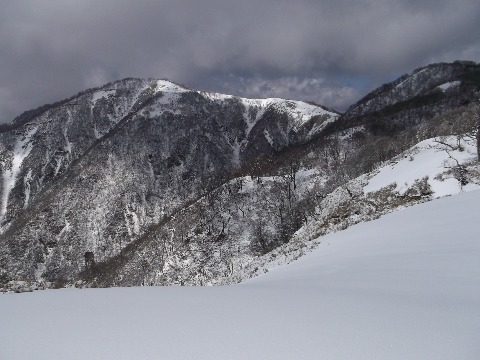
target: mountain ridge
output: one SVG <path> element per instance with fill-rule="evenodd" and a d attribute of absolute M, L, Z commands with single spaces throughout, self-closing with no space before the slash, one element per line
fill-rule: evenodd
<path fill-rule="evenodd" d="M 19 115 L 13 129 L 0 131 L 1 210 L 0 217 L 0 285 L 19 279 L 59 286 L 77 283 L 87 286 L 190 283 L 197 284 L 217 283 L 235 274 L 238 266 L 248 268 L 248 263 L 294 240 L 295 233 L 313 219 L 324 199 L 343 185 L 352 203 L 356 201 L 347 181 L 374 170 L 380 164 L 412 146 L 420 140 L 454 131 L 471 134 L 479 90 L 475 78 L 480 66 L 472 63 L 428 65 L 374 91 L 341 115 L 309 103 L 282 99 L 246 99 L 234 96 L 194 90 L 167 80 L 137 79 L 129 78 L 85 91 L 65 100 Z M 471 173 L 476 167 L 452 166 L 455 176 L 464 172 Z M 429 102 L 421 100 L 431 92 L 438 97 Z M 373 99 L 382 107 L 365 107 Z M 395 91 L 403 82 L 404 92 Z"/>

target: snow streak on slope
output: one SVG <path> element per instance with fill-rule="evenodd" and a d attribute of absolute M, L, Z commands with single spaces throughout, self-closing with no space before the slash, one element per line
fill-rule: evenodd
<path fill-rule="evenodd" d="M 1 200 L 0 215 L 0 225 L 7 211 L 8 200 L 10 193 L 15 185 L 23 161 L 29 154 L 32 149 L 33 145 L 31 142 L 32 137 L 37 130 L 37 127 L 30 129 L 25 135 L 18 139 L 14 147 L 13 154 L 10 165 L 5 166 L 6 168 L 3 174 L 3 192 Z"/>
<path fill-rule="evenodd" d="M 391 359 L 477 359 L 480 352 L 478 337 L 480 330 L 480 262 L 480 242 L 476 241 L 478 230 L 476 224 L 480 192 L 476 191 L 424 204 L 324 237 L 316 250 L 295 263 L 238 286 L 204 287 L 123 288 L 76 290 L 72 289 L 0 295 L 0 356 L 11 360 L 32 358 L 39 359 L 165 359 Z"/>
<path fill-rule="evenodd" d="M 459 81 L 451 81 L 438 86 L 439 89 L 443 91 L 445 91 L 451 88 L 459 87 L 458 86 L 462 83 Z"/>

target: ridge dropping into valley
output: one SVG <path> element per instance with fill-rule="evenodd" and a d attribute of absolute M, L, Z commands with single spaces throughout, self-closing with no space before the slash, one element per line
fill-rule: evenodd
<path fill-rule="evenodd" d="M 373 91 L 341 115 L 315 104 L 283 99 L 251 99 L 193 90 L 166 80 L 126 79 L 82 92 L 66 100 L 24 113 L 8 125 L 0 127 L 0 289 L 6 290 L 23 283 L 27 289 L 48 287 L 235 283 L 260 272 L 272 258 L 284 257 L 286 262 L 300 255 L 314 237 L 408 204 L 424 201 L 436 196 L 430 182 L 412 183 L 400 194 L 397 189 L 375 189 L 372 196 L 366 196 L 365 182 L 383 163 L 428 138 L 450 135 L 466 136 L 464 147 L 473 151 L 470 142 L 476 123 L 480 85 L 480 66 L 469 61 L 450 64 L 434 64 L 417 70 Z M 447 168 L 442 176 L 459 184 L 459 189 L 477 184 L 478 164 L 469 156 Z"/>

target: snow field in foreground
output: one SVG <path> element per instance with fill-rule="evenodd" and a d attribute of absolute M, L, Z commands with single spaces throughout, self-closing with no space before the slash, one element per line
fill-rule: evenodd
<path fill-rule="evenodd" d="M 322 238 L 318 248 L 298 261 L 236 286 L 208 287 L 180 287 L 46 290 L 32 293 L 0 295 L 0 359 L 12 359 L 301 359 L 478 359 L 480 354 L 480 245 L 477 220 L 480 201 L 480 190 L 415 206 Z"/>

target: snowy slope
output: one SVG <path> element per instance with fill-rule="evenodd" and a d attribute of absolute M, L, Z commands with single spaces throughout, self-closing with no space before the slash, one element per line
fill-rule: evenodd
<path fill-rule="evenodd" d="M 392 184 L 396 184 L 394 190 L 403 195 L 417 180 L 427 177 L 427 182 L 436 197 L 441 197 L 460 193 L 460 192 L 478 188 L 477 184 L 463 184 L 454 176 L 458 174 L 451 174 L 447 176 L 448 172 L 452 173 L 457 168 L 465 165 L 476 160 L 477 156 L 476 141 L 472 139 L 459 139 L 454 136 L 426 139 L 386 164 L 372 174 L 367 175 L 368 183 L 364 188 L 365 193 L 377 191 Z"/>
<path fill-rule="evenodd" d="M 0 295 L 0 358 L 11 359 L 156 359 L 296 359 L 477 359 L 480 355 L 480 271 L 477 217 L 480 191 L 474 191 L 409 208 L 322 238 L 320 246 L 312 253 L 292 264 L 238 286 L 198 287 L 124 288 L 76 290 L 72 289 Z"/>

